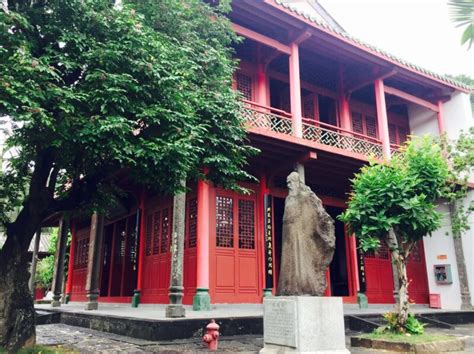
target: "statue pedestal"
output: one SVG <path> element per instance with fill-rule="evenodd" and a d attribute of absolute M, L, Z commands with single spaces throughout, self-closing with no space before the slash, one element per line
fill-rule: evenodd
<path fill-rule="evenodd" d="M 316 353 L 349 353 L 345 346 L 345 335 L 342 299 L 337 297 L 293 296 L 279 296 L 275 297 L 264 298 L 264 347 L 259 353 L 311 352 Z"/>

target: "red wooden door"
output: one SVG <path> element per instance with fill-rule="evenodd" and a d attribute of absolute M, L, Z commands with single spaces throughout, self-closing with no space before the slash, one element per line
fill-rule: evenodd
<path fill-rule="evenodd" d="M 196 252 L 197 240 L 197 199 L 195 195 L 192 194 L 188 196 L 186 203 L 186 221 L 185 234 L 184 257 L 184 271 L 183 278 L 184 292 L 183 303 L 188 304 L 192 304 L 194 295 L 196 291 L 197 277 L 196 268 L 197 270 L 197 256 Z"/>
<path fill-rule="evenodd" d="M 261 302 L 259 265 L 256 226 L 256 199 L 254 195 L 245 196 L 232 192 L 217 189 L 214 201 L 214 208 L 215 212 L 213 234 L 211 238 L 211 295 L 215 302 L 237 303 L 242 302 Z"/>
<path fill-rule="evenodd" d="M 364 259 L 365 263 L 366 281 L 366 293 L 369 303 L 395 303 L 393 293 L 394 288 L 391 256 L 388 247 L 383 243 L 377 253 L 373 252 L 367 252 Z"/>
<path fill-rule="evenodd" d="M 412 251 L 407 264 L 407 273 L 409 284 L 408 291 L 410 300 L 418 304 L 424 304 L 429 303 L 429 293 L 425 260 L 423 242 L 422 240 L 419 240 Z"/>
<path fill-rule="evenodd" d="M 84 228 L 77 231 L 74 236 L 75 247 L 75 251 L 73 265 L 73 270 L 72 289 L 71 300 L 76 301 L 86 301 L 86 293 L 85 288 L 86 284 L 87 270 L 88 258 L 89 246 L 90 228 Z"/>
<path fill-rule="evenodd" d="M 143 302 L 154 303 L 168 303 L 168 291 L 170 279 L 170 247 L 172 220 L 172 204 L 167 202 L 166 206 L 162 204 L 147 212 L 145 219 L 145 240 L 146 238 L 144 269 Z"/>

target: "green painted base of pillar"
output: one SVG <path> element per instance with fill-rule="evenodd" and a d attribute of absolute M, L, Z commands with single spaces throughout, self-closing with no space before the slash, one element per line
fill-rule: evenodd
<path fill-rule="evenodd" d="M 66 294 L 64 301 L 65 305 L 66 303 L 67 305 L 70 300 L 70 294 Z"/>
<path fill-rule="evenodd" d="M 264 298 L 271 297 L 273 296 L 272 289 L 273 288 L 267 288 L 263 289 L 263 296 Z"/>
<path fill-rule="evenodd" d="M 364 309 L 368 308 L 368 300 L 367 296 L 363 293 L 358 293 L 357 296 L 357 300 L 359 307 L 359 308 Z"/>
<path fill-rule="evenodd" d="M 205 288 L 197 288 L 196 293 L 193 299 L 193 310 L 196 311 L 210 311 L 211 309 L 211 304 L 209 292 L 209 289 Z"/>
<path fill-rule="evenodd" d="M 131 305 L 133 308 L 137 308 L 140 302 L 140 292 L 139 290 L 135 290 L 132 298 Z"/>

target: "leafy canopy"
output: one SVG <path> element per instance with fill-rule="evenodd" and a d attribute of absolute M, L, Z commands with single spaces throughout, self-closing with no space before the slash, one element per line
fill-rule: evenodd
<path fill-rule="evenodd" d="M 352 181 L 352 191 L 347 210 L 341 215 L 341 220 L 348 224 L 351 230 L 361 241 L 361 245 L 364 250 L 377 248 L 381 240 L 385 240 L 389 231 L 393 230 L 400 239 L 399 247 L 402 248 L 404 243 L 408 241 L 417 241 L 425 235 L 429 235 L 440 226 L 440 215 L 435 209 L 435 201 L 443 195 L 449 173 L 447 162 L 442 155 L 441 145 L 437 144 L 429 137 L 412 139 L 403 149 L 402 153 L 394 155 L 390 162 L 380 163 L 373 162 L 368 166 L 363 167 Z"/>
<path fill-rule="evenodd" d="M 220 5 L 212 7 L 199 0 L 125 0 L 123 9 L 114 8 L 109 0 L 9 0 L 9 13 L 0 10 L 0 116 L 9 115 L 14 130 L 8 141 L 8 148 L 15 148 L 14 157 L 8 161 L 8 168 L 0 177 L 0 222 L 9 223 L 8 213 L 14 208 L 34 205 L 44 214 L 75 208 L 95 200 L 95 196 L 109 197 L 114 191 L 114 172 L 125 171 L 135 181 L 147 184 L 168 192 L 178 190 L 181 178 L 199 176 L 201 167 L 208 167 L 212 181 L 234 188 L 238 180 L 250 177 L 243 170 L 248 156 L 255 151 L 245 144 L 245 130 L 239 111 L 238 95 L 230 87 L 235 64 L 231 44 L 238 40 L 224 15 L 229 9 L 229 1 L 220 1 Z"/>

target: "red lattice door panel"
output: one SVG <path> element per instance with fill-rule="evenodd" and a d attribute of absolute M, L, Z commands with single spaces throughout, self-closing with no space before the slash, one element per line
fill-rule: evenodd
<path fill-rule="evenodd" d="M 369 303 L 394 303 L 393 291 L 394 287 L 392 267 L 391 256 L 388 248 L 383 242 L 382 245 L 378 251 L 379 252 L 367 252 L 364 259 L 365 263 L 366 279 L 366 293 Z"/>
<path fill-rule="evenodd" d="M 72 282 L 72 289 L 71 300 L 76 301 L 86 301 L 86 293 L 85 288 L 86 284 L 87 270 L 89 247 L 90 228 L 84 228 L 75 232 L 74 238 L 75 246 L 75 251 L 73 263 Z"/>
<path fill-rule="evenodd" d="M 418 304 L 424 304 L 429 303 L 429 292 L 427 276 L 423 242 L 422 240 L 419 240 L 412 251 L 407 264 L 407 273 L 409 284 L 408 291 L 410 300 Z"/>
<path fill-rule="evenodd" d="M 197 267 L 197 256 L 196 252 L 197 242 L 197 199 L 195 195 L 191 195 L 187 198 L 186 205 L 186 223 L 185 228 L 184 263 L 184 273 L 183 275 L 184 291 L 183 303 L 192 305 L 193 297 L 196 291 L 197 275 L 196 271 Z"/>
<path fill-rule="evenodd" d="M 211 278 L 211 295 L 215 302 L 260 302 L 260 298 L 258 249 L 257 244 L 257 214 L 256 199 L 252 196 L 243 196 L 236 193 L 221 190 L 217 190 L 215 197 L 215 216 L 213 226 L 214 233 L 211 239 Z"/>
<path fill-rule="evenodd" d="M 162 205 L 147 213 L 145 217 L 145 239 L 146 243 L 145 248 L 143 295 L 143 302 L 152 302 L 164 303 L 168 301 L 168 291 L 170 279 L 170 248 L 172 221 L 172 205 L 168 203 L 165 207 Z"/>

